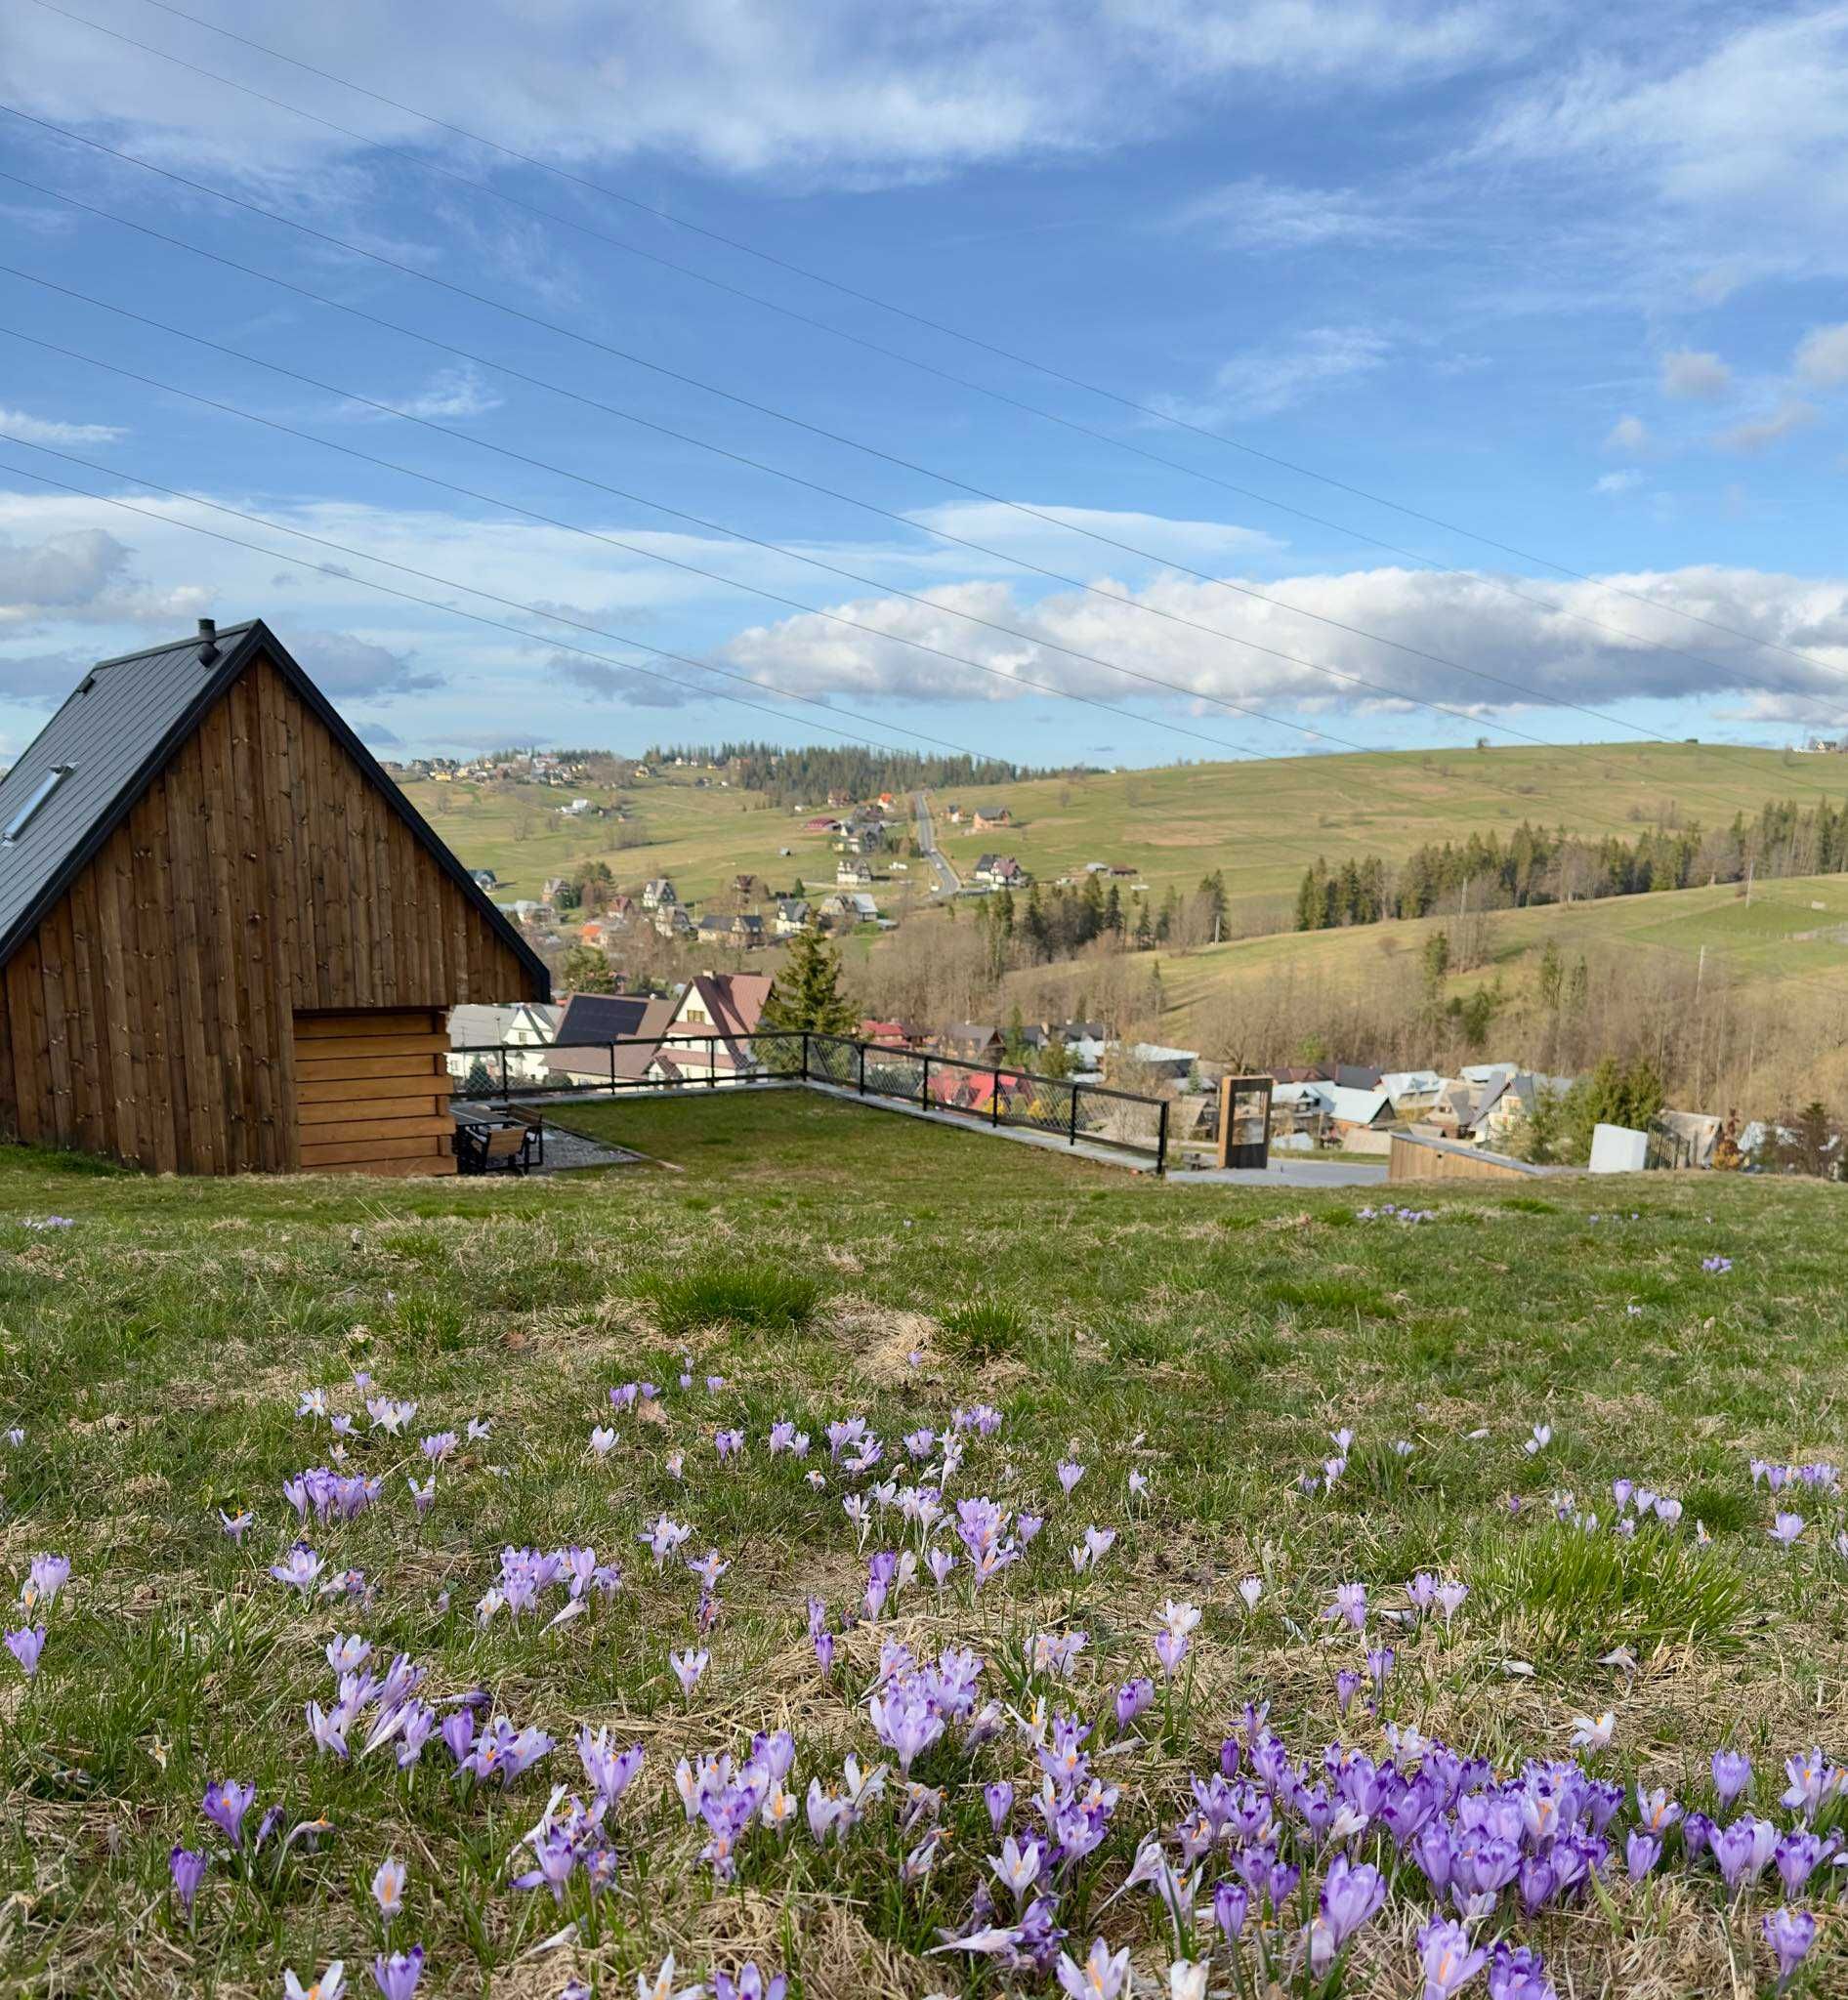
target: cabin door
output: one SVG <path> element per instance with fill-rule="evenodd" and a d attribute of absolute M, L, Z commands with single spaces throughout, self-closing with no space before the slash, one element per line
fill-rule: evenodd
<path fill-rule="evenodd" d="M 452 1082 L 445 1062 L 449 1044 L 441 1013 L 433 1009 L 294 1013 L 293 1021 L 299 1160 L 303 1171 L 359 1172 L 385 1176 L 442 1175 L 456 1172 L 449 1100 Z"/>

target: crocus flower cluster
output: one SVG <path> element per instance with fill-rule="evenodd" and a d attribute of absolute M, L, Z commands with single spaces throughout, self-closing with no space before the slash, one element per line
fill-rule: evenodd
<path fill-rule="evenodd" d="M 330 1753 L 345 1762 L 354 1752 L 353 1735 L 362 1720 L 367 1724 L 357 1753 L 362 1757 L 390 1744 L 399 1769 L 408 1770 L 418 1763 L 425 1745 L 438 1724 L 438 1713 L 417 1696 L 428 1673 L 403 1654 L 398 1655 L 382 1677 L 369 1669 L 374 1647 L 363 1637 L 354 1635 L 329 1641 L 325 1658 L 336 1679 L 335 1699 L 325 1712 L 317 1700 L 308 1703 L 305 1716 L 317 1753 Z"/>

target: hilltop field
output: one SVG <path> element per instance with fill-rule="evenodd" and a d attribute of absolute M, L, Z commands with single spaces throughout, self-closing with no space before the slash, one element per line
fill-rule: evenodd
<path fill-rule="evenodd" d="M 1474 1896 L 1474 1933 L 1441 1933 L 1478 1996 L 1497 1945 L 1517 1993 L 1685 2000 L 1770 1992 L 1782 1950 L 1817 1996 L 1848 1988 L 1829 1847 L 1848 1813 L 1843 1794 L 1848 1309 L 1837 1188 L 1718 1175 L 1410 1193 L 1405 1214 L 1329 1194 L 1174 1187 L 798 1093 L 609 1106 L 599 1117 L 665 1166 L 526 1183 L 155 1180 L 9 1148 L 0 1153 L 0 1563 L 16 1603 L 0 1666 L 0 1985 L 9 1991 L 268 1999 L 343 1960 L 349 1990 L 452 1996 L 753 1994 L 786 1973 L 791 2000 L 1051 1993 L 1059 1955 L 1117 1967 L 1098 1991 L 1418 1995 L 1419 1928 Z"/>
<path fill-rule="evenodd" d="M 1848 762 L 1729 747 L 1651 744 L 1380 753 L 1218 764 L 1044 779 L 934 799 L 939 844 L 965 869 L 985 850 L 1009 852 L 1042 881 L 1099 859 L 1134 868 L 1157 900 L 1170 884 L 1187 893 L 1212 868 L 1223 870 L 1234 904 L 1270 906 L 1289 896 L 1312 859 L 1373 852 L 1398 860 L 1424 843 L 1511 830 L 1524 819 L 1583 834 L 1630 837 L 1664 814 L 1711 826 L 1787 797 L 1808 805 L 1848 796 Z M 686 897 L 709 896 L 745 870 L 773 883 L 832 881 L 834 859 L 824 836 L 802 831 L 803 814 L 769 808 L 767 801 L 673 771 L 616 791 L 585 789 L 596 804 L 624 803 L 630 821 L 573 821 L 559 814 L 560 792 L 540 787 L 413 783 L 406 792 L 469 865 L 494 868 L 505 897 L 537 896 L 544 880 L 574 859 L 605 858 L 622 882 L 668 874 Z M 948 824 L 947 808 L 1005 805 L 1021 824 L 984 835 Z"/>

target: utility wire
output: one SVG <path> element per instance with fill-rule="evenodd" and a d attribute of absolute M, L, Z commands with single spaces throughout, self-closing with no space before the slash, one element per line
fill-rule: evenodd
<path fill-rule="evenodd" d="M 0 326 L 1 335 L 198 404 L 402 476 L 411 478 L 487 506 L 498 507 L 547 526 L 611 546 L 630 554 L 774 603 L 806 615 L 811 615 L 859 631 L 891 644 L 900 645 L 1003 680 L 1011 687 L 1025 688 L 1098 708 L 1120 718 L 1121 710 L 1113 703 L 1093 699 L 1047 683 L 1035 682 L 912 638 L 882 632 L 879 628 L 754 585 L 597 529 L 589 528 L 480 490 L 304 431 L 235 404 L 184 388 L 10 327 Z M 1319 740 L 1329 741 L 1365 755 L 1370 746 L 1332 735 L 1309 726 L 1267 716 L 1261 711 L 1246 709 L 1240 711 Z M 1150 726 L 1164 729 L 1240 755 L 1261 757 L 1266 753 L 1220 738 L 1208 736 L 1156 718 L 1143 718 Z M 1034 641 L 1052 650 L 1071 653 L 1071 657 L 1109 667 L 1111 663 L 1095 656 L 1071 650 L 1048 641 Z M 1175 686 L 1123 667 L 1114 669 L 1166 689 Z M 371 405 L 390 415 L 403 415 L 384 404 Z M 345 395 L 344 391 L 330 389 L 329 393 Z M 892 595 L 904 596 L 909 594 L 893 590 Z M 406 420 L 423 423 L 429 420 L 411 418 Z M 929 604 L 929 600 L 915 599 L 918 603 Z M 859 581 L 870 583 L 870 579 L 855 578 Z M 614 493 L 621 489 L 604 488 Z"/>
<path fill-rule="evenodd" d="M 1176 695 L 1220 706 L 1285 728 L 1300 728 L 1283 719 L 1191 688 L 1187 685 L 1144 674 L 1093 654 L 1073 651 L 1035 635 L 843 567 L 789 547 L 672 506 L 655 499 L 493 442 L 473 434 L 343 388 L 237 349 L 0 262 L 0 271 L 131 320 L 358 405 L 653 511 L 705 531 L 723 535 L 886 594 L 1017 640 L 1141 679 Z M 1234 634 L 1151 607 L 1158 615 L 1199 632 L 1281 659 L 1387 698 L 1426 707 L 1475 728 L 1488 727 L 1540 747 L 1565 748 L 1506 724 L 1485 724 L 1467 712 L 1303 659 Z M 426 475 L 233 406 L 205 400 L 213 407 L 283 430 L 287 434 L 411 477 Z M 128 374 L 129 378 L 175 395 L 189 396 L 193 393 L 130 371 L 11 329 L 0 330 L 96 367 Z M 514 507 L 514 503 L 460 487 L 452 489 L 498 506 Z M 1012 560 L 999 552 L 962 541 L 962 545 L 1004 562 Z M 616 545 L 658 561 L 671 560 L 622 541 Z M 1119 606 L 1126 601 L 1109 592 L 1095 593 Z M 1318 729 L 1306 731 L 1324 740 L 1343 741 Z M 1039 574 L 1058 575 L 1035 564 L 1022 564 Z M 1080 589 L 1090 588 L 1071 579 L 1059 577 Z M 887 518 L 903 522 L 904 517 L 890 513 Z M 1344 743 L 1344 747 L 1365 749 L 1370 746 Z M 541 516 L 552 525 L 570 526 Z M 816 610 L 815 616 L 836 615 Z M 696 568 L 700 576 L 714 573 Z"/>
<path fill-rule="evenodd" d="M 625 660 L 435 600 L 328 564 L 323 564 L 83 487 L 25 467 L 0 462 L 0 471 L 147 520 L 159 526 L 175 527 L 312 572 L 508 634 L 524 641 L 570 652 L 657 680 L 690 694 L 714 694 L 719 699 L 778 717 L 783 713 L 722 690 L 701 689 Z M 120 479 L 178 501 L 296 538 L 344 556 L 391 569 L 522 612 L 609 638 L 652 655 L 708 671 L 708 664 L 513 600 L 235 508 L 0 431 L 0 439 L 114 479 Z M 1826 985 L 1832 998 L 1844 998 L 1831 974 L 1791 972 L 1767 975 L 1764 983 L 1791 981 Z M 829 725 L 829 732 L 872 748 L 892 748 Z M 1671 947 L 1640 939 L 1619 940 L 1681 956 Z M 1244 846 L 1281 846 L 1273 837 L 1251 836 Z M 980 762 L 989 761 L 981 753 L 950 745 Z"/>
<path fill-rule="evenodd" d="M 1222 444 L 1269 464 L 1649 608 L 1677 616 L 1814 667 L 1825 664 L 1796 648 L 1621 586 L 1345 481 L 1153 404 L 1138 400 L 861 289 L 610 187 L 418 109 L 161 0 L 145 0 L 149 6 L 519 162 L 816 284 L 1148 418 Z M 736 298 L 1017 409 L 1433 569 L 1451 566 L 1432 557 L 1378 539 L 1155 452 L 723 280 L 466 176 L 220 74 L 48 0 L 35 0 L 46 10 L 433 174 L 441 176 Z M 1637 644 L 1679 649 L 1535 599 L 1496 579 L 1483 578 L 1491 587 Z"/>
<path fill-rule="evenodd" d="M 661 658 L 673 660 L 778 693 L 785 692 L 700 660 L 613 632 L 450 578 L 192 493 L 0 430 L 0 439 L 109 478 L 123 479 L 169 498 L 307 542 L 338 554 L 388 568 L 450 590 L 457 590 L 530 616 L 545 618 L 581 632 L 608 638 Z M 331 565 L 307 562 L 304 559 L 52 478 L 45 474 L 0 462 L 0 472 L 14 472 L 44 484 L 143 517 L 163 526 L 176 527 L 374 591 L 400 600 L 511 634 L 526 642 L 567 651 L 653 679 L 693 695 L 709 695 L 780 717 L 783 713 L 717 689 L 700 688 L 627 661 L 436 600 L 432 600 Z M 1239 848 L 1273 847 L 1295 862 L 1310 851 L 1269 835 L 1239 835 Z M 993 762 L 991 756 L 952 742 L 944 744 L 981 764 Z M 831 727 L 831 732 L 874 748 L 895 748 Z M 787 694 L 788 699 L 807 702 L 811 698 Z M 1088 705 L 1109 708 L 1099 701 Z"/>
<path fill-rule="evenodd" d="M 693 656 L 677 653 L 537 605 L 531 605 L 365 551 L 359 551 L 294 526 L 224 505 L 1 430 L 0 440 L 31 449 L 176 499 L 376 563 L 542 618 L 710 673 L 877 728 L 888 729 L 987 764 L 994 761 L 988 754 L 773 687 Z M 65 482 L 28 469 L 12 466 L 1 468 L 83 497 L 124 509 L 165 526 L 177 526 L 275 560 L 295 562 L 345 582 L 352 582 L 508 632 L 529 643 L 571 652 L 657 681 L 688 695 L 727 700 L 786 721 L 786 712 L 714 688 L 697 687 L 626 660 L 572 645 L 543 633 L 474 615 L 456 606 L 413 596 L 328 565 L 300 563 L 300 559 Z M 894 750 L 897 746 L 855 734 L 830 722 L 822 726 L 830 732 L 874 749 Z"/>
<path fill-rule="evenodd" d="M 1200 582 L 1465 675 L 1495 680 L 1453 659 L 1292 604 L 1030 506 L 671 367 L 350 241 L 1 103 L 0 109 L 43 130 L 294 230 L 325 244 L 546 330 L 673 381 L 1052 527 L 1192 577 Z M 1522 684 L 1502 680 L 1502 684 L 1550 706 L 1545 696 Z M 1099 592 L 1115 604 L 1150 609 L 1114 593 Z M 1638 725 L 1623 725 L 1663 742 L 1674 740 Z M 1813 661 L 1823 671 L 1844 673 Z M 1418 697 L 1401 694 L 1395 698 L 1416 701 Z"/>
<path fill-rule="evenodd" d="M 1201 694 L 1184 684 L 1171 682 L 1131 669 L 1098 655 L 1081 651 L 981 616 L 903 590 L 840 566 L 729 526 L 671 507 L 651 497 L 628 490 L 491 442 L 470 434 L 363 396 L 264 358 L 211 340 L 189 330 L 95 297 L 12 266 L 0 265 L 0 271 L 64 296 L 185 340 L 212 351 L 265 369 L 287 379 L 375 410 L 457 440 L 574 481 L 686 521 L 703 530 L 731 536 L 741 541 L 862 585 L 868 588 L 904 599 L 925 607 L 996 632 L 1027 645 L 1044 646 L 1048 650 L 1061 652 L 1086 663 L 1098 665 L 1133 678 L 1144 680 L 1165 690 L 1189 699 L 1202 700 L 1237 713 L 1246 714 L 1287 729 L 1292 729 L 1321 740 L 1336 742 L 1347 748 L 1365 750 L 1371 746 L 1359 744 L 1326 731 L 1307 729 L 1252 708 L 1217 697 Z M 276 420 L 263 417 L 237 406 L 219 402 L 198 396 L 193 392 L 122 368 L 90 355 L 36 339 L 32 336 L 15 331 L 13 337 L 41 346 L 105 371 L 121 374 L 144 385 L 198 401 L 252 422 L 264 424 L 297 438 L 406 476 L 428 480 L 490 505 L 505 507 L 516 512 L 532 513 L 496 495 L 478 493 L 473 489 L 435 479 L 431 476 L 345 445 L 282 424 Z M 1155 607 L 1147 607 L 1155 615 L 1213 637 L 1221 638 L 1290 662 L 1349 685 L 1365 688 L 1384 697 L 1404 700 L 1460 720 L 1474 727 L 1479 726 L 1477 720 L 1466 713 L 1428 699 L 1407 694 L 1397 688 L 1366 681 L 1360 677 L 1343 674 L 1339 671 L 1244 638 Z M 691 569 L 694 573 L 745 591 L 755 591 L 755 587 L 739 583 L 735 579 L 690 564 L 677 562 L 674 559 L 605 534 L 599 538 L 612 541 L 627 552 L 639 555 L 646 559 Z M 1006 680 L 1012 685 L 1024 685 L 1066 698 L 1069 691 L 1044 683 L 1021 683 L 1020 678 L 959 655 L 947 654 L 945 656 Z M 845 619 L 844 614 L 820 610 L 774 593 L 756 592 L 782 605 L 838 622 L 853 624 L 857 629 L 869 630 L 857 620 Z M 1487 724 L 1501 732 L 1543 747 L 1563 747 L 1505 724 Z M 1238 755 L 1264 756 L 1265 752 L 1248 749 L 1217 737 L 1201 737 L 1200 739 Z M 1076 579 L 1065 577 L 1062 573 L 1045 569 L 1040 565 L 1029 563 L 1021 560 L 1021 565 L 1040 574 L 1048 575 L 1081 590 L 1091 589 Z M 1002 552 L 955 537 L 946 537 L 1003 562 L 1017 561 Z M 596 531 L 575 527 L 573 523 L 557 521 L 552 516 L 533 515 L 548 525 L 560 526 L 568 531 L 591 534 Z M 338 302 L 324 299 L 319 295 L 282 280 L 274 280 L 322 304 L 338 306 Z M 1718 794 L 1704 793 L 1700 787 L 1694 787 L 1691 794 L 1697 798 L 1704 796 L 1737 809 L 1735 800 L 1718 800 Z M 899 644 L 917 645 L 926 650 L 937 650 L 894 634 L 874 633 Z M 1108 591 L 1094 591 L 1104 601 L 1120 605 L 1127 601 Z M 1522 798 L 1526 797 L 1514 787 L 1491 784 L 1487 788 L 1505 792 L 1509 797 Z M 877 507 L 873 511 L 903 524 L 907 518 Z M 1639 725 L 1618 724 L 1622 727 L 1636 729 L 1664 742 L 1672 740 L 1643 729 Z M 465 352 L 449 348 L 445 343 L 432 342 L 446 352 Z M 579 396 L 575 399 L 590 401 L 598 408 L 614 408 Z M 654 429 L 664 428 L 652 424 L 651 419 L 636 419 Z M 519 371 L 508 371 L 523 380 L 537 380 L 525 377 Z M 216 259 L 215 253 L 199 252 L 222 263 L 228 260 Z M 738 456 L 715 446 L 727 457 Z M 360 313 L 361 318 L 374 319 L 376 315 Z M 1171 727 L 1164 723 L 1156 722 L 1155 727 Z M 560 392 L 575 396 L 576 392 Z M 140 229 L 144 226 L 131 224 L 131 228 Z M 1601 717 L 1614 722 L 1619 719 Z M 89 204 L 76 204 L 87 209 Z M 1827 787 L 1814 787 L 1825 792 Z M 1597 711 L 1584 710 L 1589 715 Z M 412 335 L 416 338 L 427 338 L 420 335 Z M 746 460 L 749 465 L 758 462 Z M 1684 784 L 1683 791 L 1691 789 Z M 162 240 L 178 240 L 162 237 Z M 159 236 L 157 231 L 148 231 Z M 241 270 L 248 267 L 236 266 Z"/>

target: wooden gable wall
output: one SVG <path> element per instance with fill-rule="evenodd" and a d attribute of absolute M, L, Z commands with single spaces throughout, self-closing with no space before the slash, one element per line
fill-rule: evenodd
<path fill-rule="evenodd" d="M 105 1153 L 162 1172 L 291 1171 L 301 1165 L 294 1047 L 296 1012 L 446 1008 L 465 1001 L 502 1002 L 529 995 L 532 974 L 279 672 L 259 655 L 227 691 L 0 975 L 0 1127 L 19 1139 Z"/>

